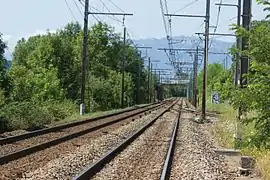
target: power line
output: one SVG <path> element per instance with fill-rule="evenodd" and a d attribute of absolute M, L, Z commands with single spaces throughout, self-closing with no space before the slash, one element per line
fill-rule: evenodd
<path fill-rule="evenodd" d="M 118 6 L 111 0 L 108 0 L 109 2 L 119 10 L 123 12 L 125 11 L 123 10 Z"/>
<path fill-rule="evenodd" d="M 72 10 L 66 0 L 64 0 L 66 5 L 68 8 L 75 21 L 77 21 L 77 20 Z"/>
<path fill-rule="evenodd" d="M 134 46 L 137 50 L 138 50 L 135 43 L 132 39 L 131 35 L 129 35 L 133 33 L 126 27 L 127 33 L 127 35 L 130 41 Z M 122 24 L 122 21 L 118 19 L 114 14 L 112 18 L 112 16 L 107 16 L 110 18 L 113 20 L 114 20 Z M 103 0 L 100 0 L 100 1 L 104 7 L 108 12 L 112 12 L 111 11 L 105 4 Z M 116 8 L 123 12 L 124 12 L 121 8 L 117 6 L 114 2 L 110 1 Z M 90 6 L 90 9 L 94 9 L 95 11 L 100 12 L 98 9 L 92 6 Z M 99 21 L 103 22 L 100 19 L 98 20 L 96 16 L 93 14 L 91 15 L 98 21 Z M 83 5 L 81 1 L 81 0 L 80 1 L 80 3 Z"/>
<path fill-rule="evenodd" d="M 83 13 L 79 7 L 76 1 L 74 0 L 73 1 L 76 7 L 80 13 L 83 18 Z"/>
<path fill-rule="evenodd" d="M 237 18 L 237 16 L 233 17 L 228 20 L 231 21 Z"/>
<path fill-rule="evenodd" d="M 103 1 L 104 0 L 100 0 L 100 1 L 105 9 L 109 12 L 111 12 L 109 8 L 107 7 Z M 122 21 L 117 18 L 117 17 L 113 15 L 113 17 L 109 16 L 110 18 L 115 20 L 116 21 L 120 22 L 122 25 Z"/>
<path fill-rule="evenodd" d="M 92 15 L 93 17 L 96 21 L 101 22 L 103 21 L 98 17 L 93 14 Z M 82 6 L 83 7 L 84 7 L 84 3 L 83 5 L 84 0 L 79 0 L 79 1 Z M 93 9 L 97 10 L 92 6 L 89 6 L 90 10 Z M 83 2 L 82 3 L 82 1 L 83 1 Z"/>
<path fill-rule="evenodd" d="M 193 1 L 187 4 L 181 8 L 174 12 L 175 13 L 176 13 L 183 10 L 192 5 L 199 1 L 200 0 L 193 0 Z"/>
<path fill-rule="evenodd" d="M 218 9 L 218 11 L 216 23 L 214 30 L 214 35 L 216 33 L 219 23 L 220 16 L 221 10 L 221 5 L 220 5 L 219 5 Z M 214 39 L 215 36 L 214 36 L 211 38 L 210 45 L 208 48 L 210 49 L 212 45 L 212 43 Z M 222 4 L 222 1 L 224 0 L 220 0 L 220 3 L 219 4 Z"/>

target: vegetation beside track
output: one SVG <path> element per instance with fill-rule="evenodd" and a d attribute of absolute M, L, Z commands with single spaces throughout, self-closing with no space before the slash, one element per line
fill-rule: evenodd
<path fill-rule="evenodd" d="M 268 15 L 265 19 L 258 21 L 252 21 L 250 31 L 246 31 L 245 28 L 233 26 L 233 29 L 238 36 L 247 38 L 248 40 L 249 47 L 248 51 L 241 51 L 241 49 L 237 49 L 233 46 L 231 49 L 231 54 L 233 58 L 233 63 L 229 69 L 222 69 L 218 66 L 210 65 L 208 69 L 207 88 L 208 96 L 213 92 L 218 92 L 221 104 L 218 105 L 208 104 L 207 109 L 212 111 L 216 111 L 220 113 L 220 119 L 215 128 L 214 132 L 221 146 L 231 148 L 234 146 L 234 140 L 233 136 L 235 127 L 237 112 L 235 110 L 241 108 L 242 113 L 239 125 L 241 128 L 242 139 L 240 146 L 243 154 L 248 155 L 253 155 L 257 160 L 258 169 L 260 169 L 265 179 L 270 179 L 270 111 L 269 107 L 270 101 L 270 85 L 269 87 L 270 58 L 269 54 L 270 48 L 270 20 L 270 3 L 262 0 L 258 0 L 256 1 L 265 6 L 265 11 L 268 11 Z M 236 88 L 234 85 L 234 75 L 237 53 L 248 56 L 250 65 L 249 66 L 248 74 L 242 75 L 247 78 L 248 85 L 242 89 L 239 84 Z M 198 77 L 198 85 L 201 89 L 201 72 Z"/>
<path fill-rule="evenodd" d="M 208 103 L 208 107 L 210 111 L 214 111 L 219 113 L 219 117 L 217 123 L 216 121 L 215 127 L 213 130 L 213 132 L 220 146 L 226 148 L 233 148 L 234 146 L 234 140 L 233 136 L 235 127 L 236 119 L 236 111 L 230 105 L 225 103 L 223 104 L 214 104 Z M 242 154 L 245 155 L 250 155 L 256 158 L 256 165 L 257 167 L 260 171 L 265 179 L 270 179 L 270 150 L 265 148 L 259 148 L 248 146 L 250 140 L 250 136 L 256 131 L 256 129 L 253 124 L 241 124 L 241 130 L 243 142 L 241 149 Z"/>
<path fill-rule="evenodd" d="M 81 64 L 83 31 L 81 26 L 77 23 L 69 23 L 65 27 L 54 32 L 47 32 L 46 34 L 33 36 L 27 39 L 23 38 L 19 40 L 13 53 L 13 58 L 11 68 L 4 56 L 4 52 L 7 47 L 0 32 L 0 133 L 18 129 L 36 129 L 41 128 L 45 125 L 67 119 L 77 118 L 79 113 L 79 107 L 81 96 Z M 121 72 L 124 45 L 126 49 L 126 62 L 124 84 L 124 96 L 125 107 L 148 103 L 150 98 L 153 99 L 154 93 L 154 88 L 158 86 L 157 76 L 150 73 L 144 65 L 144 59 L 140 56 L 140 52 L 135 48 L 132 41 L 128 39 L 125 46 L 123 42 L 121 34 L 116 33 L 114 28 L 104 23 L 100 22 L 89 28 L 88 37 L 89 44 L 87 51 L 87 59 L 85 93 L 85 109 L 86 113 L 90 113 L 104 111 L 121 108 Z M 164 93 L 164 97 L 170 97 L 176 90 L 172 88 L 165 88 Z M 148 84 L 150 84 L 150 95 L 148 91 Z M 148 79 L 150 74 L 152 78 Z"/>

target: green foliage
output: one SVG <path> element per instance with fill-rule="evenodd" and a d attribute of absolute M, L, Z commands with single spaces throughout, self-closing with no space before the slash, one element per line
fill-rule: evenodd
<path fill-rule="evenodd" d="M 40 102 L 47 101 L 51 99 L 59 99 L 59 100 L 63 98 L 63 92 L 61 88 L 59 79 L 57 77 L 57 70 L 54 68 L 48 69 L 42 68 L 36 67 L 38 68 L 27 69 L 23 66 L 19 66 L 13 65 L 10 73 L 13 80 L 13 86 L 14 86 L 12 94 L 12 99 L 15 101 L 33 101 Z"/>
<path fill-rule="evenodd" d="M 240 90 L 236 91 L 234 99 L 234 105 L 242 107 L 245 111 L 257 111 L 257 116 L 250 118 L 245 118 L 245 123 L 255 123 L 256 132 L 250 137 L 250 144 L 258 147 L 263 146 L 270 147 L 269 143 L 270 141 L 270 111 L 268 107 L 270 102 L 270 89 L 269 82 L 270 74 L 269 76 L 270 68 L 270 60 L 269 56 L 270 44 L 270 32 L 269 23 L 261 22 L 263 23 L 256 22 L 250 32 L 246 32 L 248 35 L 250 46 L 249 56 L 251 60 L 250 65 L 250 73 L 247 75 L 249 84 L 247 88 Z"/>
<path fill-rule="evenodd" d="M 223 74 L 225 70 L 224 69 L 222 65 L 217 63 L 213 63 L 215 64 L 209 64 L 207 68 L 207 91 L 211 92 L 212 91 L 214 90 L 214 86 L 221 74 Z M 198 78 L 198 87 L 200 94 L 202 89 L 203 83 L 203 70 L 199 73 Z"/>
<path fill-rule="evenodd" d="M 261 4 L 265 6 L 266 7 L 262 10 L 266 11 L 270 11 L 270 2 L 267 0 L 256 0 L 258 4 Z M 270 18 L 270 14 L 269 13 L 266 17 L 266 19 L 269 19 Z"/>
<path fill-rule="evenodd" d="M 235 108 L 241 107 L 242 111 L 246 112 L 256 112 L 254 117 L 244 116 L 243 121 L 244 124 L 250 124 L 254 125 L 253 133 L 249 133 L 246 138 L 249 140 L 245 142 L 246 147 L 247 146 L 265 147 L 270 148 L 270 111 L 269 107 L 270 99 L 270 88 L 269 83 L 270 75 L 270 57 L 269 53 L 270 49 L 270 22 L 265 20 L 261 21 L 252 21 L 251 31 L 247 31 L 240 27 L 235 27 L 237 34 L 248 39 L 249 47 L 249 51 L 239 52 L 249 56 L 250 62 L 249 73 L 245 75 L 248 79 L 248 88 L 234 88 L 230 82 L 232 75 L 224 74 L 221 76 L 215 84 L 215 88 L 221 93 L 224 99 L 228 99 Z M 259 1 L 268 6 L 270 5 L 265 1 Z M 270 10 L 266 8 L 265 10 Z"/>
<path fill-rule="evenodd" d="M 44 103 L 32 102 L 34 101 L 14 102 L 10 103 L 0 109 L 0 123 L 1 125 L 0 132 L 16 129 L 25 129 L 32 130 L 42 128 L 46 124 L 57 121 L 61 120 L 75 113 L 76 111 L 75 105 L 71 102 L 67 101 L 59 101 L 51 100 Z"/>
<path fill-rule="evenodd" d="M 213 90 L 218 92 L 220 96 L 221 100 L 230 100 L 232 98 L 234 91 L 233 77 L 232 72 L 228 70 L 224 70 L 218 75 L 220 76 L 216 77 L 214 83 L 212 83 L 213 85 Z"/>
<path fill-rule="evenodd" d="M 0 89 L 4 90 L 3 91 L 4 96 L 7 97 L 9 96 L 9 93 L 11 86 L 10 78 L 9 78 L 6 66 L 7 66 L 7 62 L 5 58 L 4 59 L 4 54 L 6 46 L 7 45 L 3 42 L 2 38 L 2 34 L 0 32 Z"/>
<path fill-rule="evenodd" d="M 0 120 L 4 126 L 1 126 L 7 129 L 1 129 L 2 131 L 4 130 L 19 129 L 26 129 L 30 127 L 34 129 L 39 128 L 41 128 L 43 124 L 49 123 L 51 120 L 51 115 L 44 109 L 39 106 L 39 105 L 32 102 L 28 102 L 24 101 L 26 102 L 13 102 L 1 109 L 0 118 Z"/>
<path fill-rule="evenodd" d="M 37 128 L 45 124 L 58 121 L 77 112 L 74 106 L 78 107 L 80 101 L 82 49 L 83 31 L 78 23 L 71 23 L 54 33 L 47 32 L 45 35 L 39 35 L 18 41 L 13 54 L 14 59 L 9 73 L 3 67 L 4 61 L 1 55 L 0 74 L 1 81 L 3 73 L 7 78 L 12 80 L 12 89 L 8 88 L 7 82 L 0 81 L 0 97 L 0 109 L 2 104 L 1 122 L 5 124 L 5 129 L 28 128 Z M 122 76 L 121 71 L 124 45 L 122 40 L 120 34 L 115 33 L 114 29 L 106 24 L 98 23 L 89 30 L 88 37 L 87 62 L 86 67 L 86 81 L 85 98 L 86 112 L 119 108 L 121 100 L 121 80 Z M 147 73 L 144 68 L 144 63 L 136 49 L 127 41 L 126 48 L 125 81 L 125 106 L 132 105 L 136 102 L 145 103 L 148 95 L 147 90 Z M 2 98 L 5 91 L 10 95 L 8 100 L 9 104 L 5 104 L 7 101 Z M 5 44 L 1 42 L 1 50 L 0 54 L 2 54 Z M 138 75 L 140 75 L 140 86 L 138 86 Z M 135 98 L 138 93 L 139 95 L 138 99 Z"/>
<path fill-rule="evenodd" d="M 114 72 L 116 71 L 109 70 L 107 75 L 111 78 L 97 77 L 91 75 L 88 77 L 88 81 L 87 88 L 91 94 L 87 96 L 86 101 L 86 108 L 88 111 L 99 110 L 104 110 L 121 107 L 120 106 L 121 90 L 121 74 L 118 72 Z M 132 96 L 132 84 L 131 77 L 129 74 L 125 74 L 125 102 L 129 101 L 131 100 L 127 98 Z M 93 99 L 89 99 L 90 96 Z"/>
<path fill-rule="evenodd" d="M 4 91 L 0 89 L 0 107 L 1 107 L 5 104 L 5 100 Z"/>
<path fill-rule="evenodd" d="M 66 100 L 62 101 L 54 100 L 50 100 L 48 101 L 47 101 L 41 105 L 45 111 L 45 112 L 49 112 L 50 118 L 51 116 L 50 122 L 55 122 L 60 121 L 75 114 L 78 112 L 78 108 L 76 106 L 72 101 Z"/>

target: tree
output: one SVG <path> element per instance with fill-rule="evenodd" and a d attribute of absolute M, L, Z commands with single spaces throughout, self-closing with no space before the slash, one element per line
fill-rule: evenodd
<path fill-rule="evenodd" d="M 218 77 L 225 71 L 222 65 L 217 63 L 213 63 L 215 64 L 209 64 L 207 68 L 208 69 L 207 72 L 207 90 L 210 91 L 214 90 L 214 85 L 217 80 Z M 199 73 L 198 78 L 198 88 L 200 92 L 202 91 L 203 77 L 203 70 Z"/>
<path fill-rule="evenodd" d="M 1 93 L 0 101 L 4 101 L 4 97 L 8 97 L 10 92 L 11 87 L 11 83 L 8 75 L 7 66 L 7 61 L 4 56 L 5 48 L 7 47 L 5 43 L 4 43 L 2 38 L 2 34 L 0 32 L 0 95 Z"/>
<path fill-rule="evenodd" d="M 248 78 L 248 87 L 237 91 L 233 98 L 233 102 L 236 107 L 244 105 L 246 111 L 257 111 L 257 116 L 250 118 L 247 117 L 244 122 L 248 123 L 252 122 L 255 123 L 256 131 L 255 133 L 251 135 L 251 144 L 258 146 L 269 146 L 270 138 L 270 112 L 268 107 L 270 102 L 270 88 L 269 83 L 270 75 L 270 57 L 269 53 L 270 49 L 270 33 L 269 22 L 264 21 L 260 22 L 256 21 L 258 22 L 254 22 L 250 32 L 248 32 L 243 29 L 239 28 L 237 32 L 242 35 L 248 37 L 249 41 L 249 52 L 241 52 L 248 54 L 250 60 L 250 65 L 249 74 L 245 74 Z"/>
<path fill-rule="evenodd" d="M 83 31 L 78 23 L 71 23 L 55 33 L 49 33 L 32 37 L 27 40 L 23 39 L 19 41 L 15 49 L 13 66 L 11 69 L 11 74 L 15 85 L 12 97 L 16 100 L 22 101 L 32 99 L 36 96 L 42 100 L 46 101 L 51 98 L 61 99 L 63 98 L 70 99 L 76 102 L 80 101 L 80 92 L 82 45 Z M 115 33 L 113 28 L 104 23 L 98 23 L 89 30 L 87 56 L 87 77 L 85 102 L 87 102 L 86 111 L 99 107 L 103 109 L 114 108 L 119 108 L 120 96 L 120 89 L 121 77 L 120 75 L 122 63 L 124 45 L 119 34 Z M 126 102 L 132 105 L 135 101 L 135 95 L 139 89 L 134 89 L 137 79 L 138 72 L 141 74 L 141 88 L 146 84 L 146 78 L 144 75 L 143 62 L 135 48 L 131 46 L 129 40 L 126 44 L 126 66 L 125 71 L 126 77 L 125 81 L 126 86 Z M 109 99 L 95 95 L 103 92 L 108 94 L 110 92 L 117 93 L 109 96 L 115 98 Z M 47 88 L 50 88 L 45 91 L 46 84 L 53 84 Z M 143 98 L 147 92 L 141 91 Z M 34 76 L 31 80 L 29 76 Z M 50 97 L 47 92 L 51 93 Z M 98 80 L 99 82 L 93 83 Z M 95 108 L 92 107 L 94 104 Z"/>

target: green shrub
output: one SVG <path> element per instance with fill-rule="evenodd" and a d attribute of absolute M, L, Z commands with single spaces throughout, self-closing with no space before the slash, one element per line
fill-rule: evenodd
<path fill-rule="evenodd" d="M 0 87 L 0 107 L 2 107 L 5 103 L 5 99 L 4 92 L 3 89 L 2 91 Z"/>
<path fill-rule="evenodd" d="M 51 122 L 52 117 L 49 112 L 39 106 L 39 105 L 32 102 L 13 102 L 8 104 L 1 109 L 0 118 L 2 123 L 4 123 L 4 128 L 0 130 L 5 131 L 5 130 L 24 129 L 31 129 L 29 130 L 35 129 L 42 128 L 44 124 L 47 124 Z"/>
<path fill-rule="evenodd" d="M 37 129 L 42 128 L 47 124 L 49 124 L 53 122 L 62 120 L 69 116 L 70 116 L 76 113 L 76 105 L 69 101 L 48 101 L 43 103 L 27 102 L 13 102 L 6 105 L 0 109 L 0 132 L 10 131 L 13 130 L 20 129 L 33 130 Z"/>
<path fill-rule="evenodd" d="M 48 112 L 49 112 L 52 117 L 51 122 L 58 121 L 65 119 L 67 117 L 77 113 L 78 111 L 75 104 L 70 101 L 66 100 L 62 102 L 58 101 L 56 101 L 50 100 L 52 101 L 48 101 L 43 104 L 43 109 Z"/>

